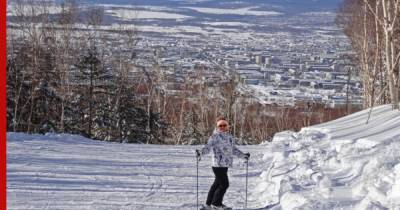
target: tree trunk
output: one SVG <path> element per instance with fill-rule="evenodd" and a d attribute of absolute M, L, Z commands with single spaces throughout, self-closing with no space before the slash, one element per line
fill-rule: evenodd
<path fill-rule="evenodd" d="M 383 26 L 385 38 L 385 50 L 386 72 L 388 73 L 388 77 L 389 89 L 393 109 L 398 109 L 399 107 L 398 92 L 398 88 L 396 88 L 396 82 L 397 80 L 394 71 L 393 60 L 394 62 L 394 54 L 393 56 L 394 50 L 393 29 L 391 26 L 391 22 L 389 21 L 393 21 L 390 10 L 390 5 L 391 7 L 390 1 L 384 0 L 382 0 L 383 14 L 384 15 L 383 22 L 384 26 Z"/>

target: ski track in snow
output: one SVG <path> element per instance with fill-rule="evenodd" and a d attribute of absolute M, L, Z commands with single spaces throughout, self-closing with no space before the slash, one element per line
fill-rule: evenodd
<path fill-rule="evenodd" d="M 7 133 L 7 183 L 8 203 L 9 209 L 135 209 L 196 209 L 196 161 L 193 151 L 201 146 L 170 146 L 127 144 L 110 143 L 90 140 L 78 136 L 62 134 L 30 135 L 18 133 Z M 229 170 L 229 176 L 231 183 L 225 198 L 226 204 L 237 207 L 243 207 L 245 196 L 245 166 L 242 160 L 236 159 L 233 168 Z M 199 204 L 204 203 L 209 189 L 213 181 L 213 174 L 210 167 L 211 157 L 206 155 L 200 163 L 199 172 Z M 251 160 L 249 166 L 249 189 L 254 188 L 255 182 L 261 172 Z M 261 159 L 262 155 L 258 146 L 243 146 L 241 150 L 251 152 L 255 159 Z M 253 198 L 254 202 L 249 201 L 248 206 L 258 206 L 257 202 Z"/>
<path fill-rule="evenodd" d="M 292 210 L 296 209 L 327 210 L 369 210 L 381 209 L 400 210 L 400 112 L 391 110 L 391 106 L 380 106 L 373 109 L 370 121 L 366 125 L 369 109 L 333 121 L 305 128 L 298 133 L 287 131 L 276 134 L 272 142 L 259 145 L 238 147 L 243 151 L 252 153 L 249 165 L 248 209 Z M 202 146 L 171 146 L 120 144 L 94 141 L 79 136 L 64 134 L 31 135 L 18 133 L 7 133 L 7 181 L 8 205 L 10 209 L 148 209 L 196 209 L 196 162 L 193 151 Z M 243 210 L 245 195 L 245 164 L 236 158 L 234 168 L 229 170 L 230 185 L 224 200 L 227 205 Z M 206 156 L 200 163 L 199 176 L 199 204 L 204 203 L 210 186 L 213 181 L 210 156 Z"/>

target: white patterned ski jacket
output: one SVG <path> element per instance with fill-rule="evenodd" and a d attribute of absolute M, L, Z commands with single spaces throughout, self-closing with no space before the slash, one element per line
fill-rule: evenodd
<path fill-rule="evenodd" d="M 226 132 L 221 132 L 216 130 L 210 137 L 207 144 L 203 147 L 201 151 L 201 155 L 205 155 L 211 152 L 211 148 L 213 152 L 212 155 L 212 167 L 232 167 L 233 163 L 233 155 L 234 155 L 240 158 L 244 158 L 247 156 L 243 152 L 238 149 L 235 145 L 234 137 Z"/>

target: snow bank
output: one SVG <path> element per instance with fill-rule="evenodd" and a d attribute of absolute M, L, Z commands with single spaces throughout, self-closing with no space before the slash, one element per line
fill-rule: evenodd
<path fill-rule="evenodd" d="M 367 123 L 369 109 L 326 123 L 305 128 L 297 133 L 287 131 L 277 134 L 269 145 L 265 145 L 264 163 L 268 166 L 261 174 L 258 186 L 252 196 L 259 197 L 259 202 L 267 206 L 273 206 L 279 209 L 354 209 L 358 210 L 373 209 L 400 209 L 400 112 L 392 110 L 390 105 L 374 108 L 368 124 Z"/>

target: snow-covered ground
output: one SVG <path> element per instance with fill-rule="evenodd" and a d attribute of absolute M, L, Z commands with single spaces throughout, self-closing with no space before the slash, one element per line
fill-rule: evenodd
<path fill-rule="evenodd" d="M 121 20 L 127 21 L 131 20 L 142 19 L 171 19 L 180 20 L 190 18 L 192 17 L 188 16 L 187 16 L 179 14 L 167 12 L 151 11 L 141 10 L 121 9 L 107 9 L 106 12 L 110 14 L 111 14 L 111 16 L 119 18 Z"/>
<path fill-rule="evenodd" d="M 165 146 L 110 143 L 90 140 L 79 136 L 50 134 L 46 135 L 30 135 L 18 133 L 7 133 L 7 178 L 8 208 L 13 209 L 47 209 L 51 210 L 58 209 L 78 210 L 83 209 L 96 209 L 109 210 L 130 209 L 141 210 L 196 209 L 196 161 L 194 153 L 195 146 Z M 233 168 L 229 172 L 231 185 L 225 198 L 227 204 L 240 207 L 244 206 L 245 190 L 245 167 L 243 161 L 237 159 Z M 200 204 L 205 202 L 207 192 L 213 180 L 213 175 L 210 167 L 211 159 L 208 155 L 200 162 L 199 173 L 199 190 Z M 251 161 L 249 165 L 249 183 L 252 190 L 261 171 Z M 261 149 L 257 146 L 247 146 L 240 149 L 253 153 L 256 159 L 261 159 Z M 252 202 L 248 205 L 256 206 L 260 204 Z"/>
<path fill-rule="evenodd" d="M 203 22 L 201 23 L 205 25 L 216 26 L 254 26 L 256 25 L 242 22 Z"/>
<path fill-rule="evenodd" d="M 122 144 L 94 141 L 78 136 L 63 134 L 33 135 L 17 133 L 7 133 L 7 180 L 8 204 L 10 209 L 196 209 L 196 162 L 192 152 L 197 146 L 167 146 Z M 306 128 L 297 133 L 283 132 L 276 135 L 273 142 L 260 145 L 239 147 L 244 151 L 249 151 L 252 155 L 249 167 L 249 197 L 248 206 L 253 209 L 346 209 L 350 210 L 381 209 L 400 210 L 400 112 L 392 110 L 390 106 L 381 106 L 374 109 L 368 124 L 366 124 L 369 109 L 334 121 Z M 234 168 L 229 170 L 230 187 L 225 198 L 225 204 L 240 208 L 244 206 L 245 186 L 245 168 L 242 160 L 236 160 Z M 213 179 L 209 156 L 200 162 L 200 203 L 204 202 L 209 187 Z"/>
<path fill-rule="evenodd" d="M 299 133 L 283 132 L 274 136 L 273 143 L 266 144 L 264 158 L 266 164 L 270 163 L 270 168 L 264 171 L 260 177 L 259 184 L 253 192 L 253 196 L 265 201 L 265 206 L 275 204 L 283 209 L 346 209 L 350 210 L 383 209 L 400 210 L 400 110 L 393 111 L 390 106 L 381 106 L 374 109 L 367 125 L 368 109 L 330 122 L 302 129 Z"/>
<path fill-rule="evenodd" d="M 271 16 L 282 15 L 282 13 L 274 11 L 258 11 L 259 7 L 250 7 L 231 9 L 212 8 L 194 7 L 184 7 L 182 8 L 191 9 L 201 13 L 209 14 L 226 15 L 226 14 L 233 15 L 242 15 L 261 16 Z"/>

